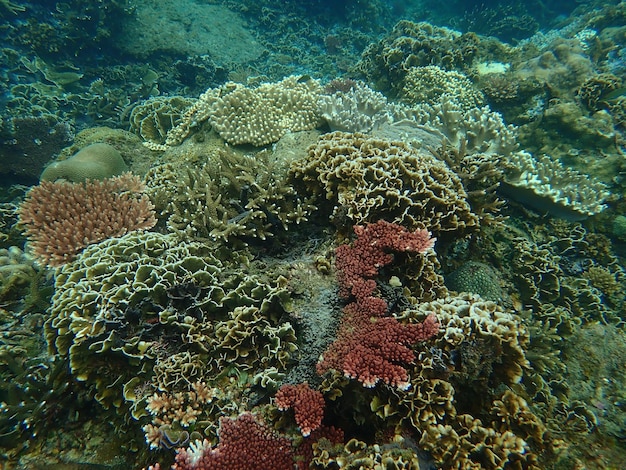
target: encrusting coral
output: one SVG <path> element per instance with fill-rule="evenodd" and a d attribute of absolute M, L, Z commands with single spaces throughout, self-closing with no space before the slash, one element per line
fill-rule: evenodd
<path fill-rule="evenodd" d="M 91 244 L 108 238 L 120 236 L 132 231 L 152 228 L 157 223 L 152 204 L 147 196 L 141 193 L 144 188 L 140 178 L 129 173 L 100 181 L 88 181 L 84 183 L 55 182 L 43 181 L 29 191 L 24 201 L 19 208 L 19 223 L 24 226 L 24 231 L 30 242 L 34 256 L 48 266 L 59 266 L 72 260 L 82 249 Z"/>

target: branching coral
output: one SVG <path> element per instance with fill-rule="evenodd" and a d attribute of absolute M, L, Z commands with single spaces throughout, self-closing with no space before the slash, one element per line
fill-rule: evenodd
<path fill-rule="evenodd" d="M 45 264 L 52 266 L 59 266 L 71 260 L 88 245 L 109 238 L 119 236 L 132 231 L 151 228 L 156 222 L 152 204 L 146 195 L 142 193 L 144 187 L 139 178 L 128 173 L 122 176 L 101 181 L 89 181 L 85 183 L 50 182 L 44 181 L 29 191 L 25 200 L 19 208 L 19 219 L 31 244 L 34 255 Z"/>

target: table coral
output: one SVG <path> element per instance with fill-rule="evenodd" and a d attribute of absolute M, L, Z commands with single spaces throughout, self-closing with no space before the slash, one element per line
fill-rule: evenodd
<path fill-rule="evenodd" d="M 606 186 L 601 182 L 592 180 L 587 176 L 573 169 L 563 166 L 560 162 L 545 155 L 538 157 L 534 157 L 527 152 L 517 152 L 511 155 L 508 164 L 510 169 L 505 177 L 506 184 L 504 188 L 511 197 L 527 205 L 569 220 L 580 220 L 599 213 L 606 208 L 605 201 L 609 198 L 610 194 Z"/>
<path fill-rule="evenodd" d="M 485 103 L 485 99 L 482 93 L 477 89 L 469 78 L 461 72 L 445 70 L 437 66 L 430 65 L 421 67 L 412 67 L 407 73 L 398 97 L 403 102 L 411 105 L 415 105 L 425 102 L 432 105 L 438 104 L 445 99 L 450 99 L 458 102 L 464 111 L 476 107 L 482 107 Z"/>
<path fill-rule="evenodd" d="M 178 145 L 193 129 L 207 119 L 224 140 L 231 144 L 251 144 L 255 146 L 263 146 L 277 141 L 288 131 L 310 130 L 316 127 L 321 120 L 318 109 L 318 102 L 321 91 L 319 82 L 308 77 L 290 76 L 277 83 L 264 83 L 254 89 L 231 81 L 219 88 L 207 90 L 182 116 L 182 121 L 167 134 L 166 145 Z"/>

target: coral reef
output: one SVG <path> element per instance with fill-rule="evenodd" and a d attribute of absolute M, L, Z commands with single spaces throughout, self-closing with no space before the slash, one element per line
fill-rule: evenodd
<path fill-rule="evenodd" d="M 458 70 L 463 71 L 470 68 L 477 52 L 478 46 L 478 38 L 473 33 L 461 34 L 450 29 L 438 27 L 424 22 L 419 23 L 403 20 L 398 22 L 390 33 L 379 42 L 370 44 L 363 54 L 361 61 L 357 64 L 357 68 L 370 82 L 374 83 L 376 89 L 387 90 L 394 90 L 398 85 L 403 83 L 408 72 L 414 67 L 435 65 L 447 70 Z"/>
<path fill-rule="evenodd" d="M 626 5 L 622 2 L 541 0 L 488 2 L 271 0 L 160 1 L 66 0 L 49 9 L 40 1 L 1 0 L 0 81 L 2 85 L 0 219 L 0 453 L 7 468 L 136 468 L 188 470 L 192 468 L 459 469 L 511 470 L 624 468 L 624 376 L 626 299 L 624 191 L 626 111 Z M 88 154 L 109 154 L 117 165 L 80 166 Z M 35 201 L 32 194 L 53 187 L 75 196 Z M 24 184 L 35 185 L 46 161 L 53 163 L 30 194 Z M 113 187 L 126 177 L 134 184 Z"/>

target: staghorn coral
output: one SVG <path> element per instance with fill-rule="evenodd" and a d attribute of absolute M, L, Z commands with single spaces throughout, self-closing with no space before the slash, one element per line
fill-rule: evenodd
<path fill-rule="evenodd" d="M 459 179 L 443 164 L 430 155 L 418 151 L 402 143 L 373 138 L 358 133 L 350 134 L 335 132 L 320 137 L 318 143 L 310 148 L 308 158 L 293 163 L 291 173 L 294 185 L 304 186 L 302 192 L 312 194 L 314 203 L 324 211 L 333 212 L 333 217 L 338 218 L 343 214 L 350 222 L 355 224 L 383 219 L 403 225 L 410 230 L 427 227 L 437 237 L 461 237 L 477 228 L 478 219 L 471 211 L 466 199 L 466 194 Z"/>
<path fill-rule="evenodd" d="M 156 224 L 152 204 L 146 195 L 142 194 L 143 185 L 138 177 L 127 173 L 121 176 L 100 181 L 88 181 L 84 183 L 52 182 L 44 181 L 29 191 L 19 210 L 19 223 L 24 226 L 24 231 L 31 244 L 33 254 L 43 263 L 49 266 L 60 266 L 70 261 L 87 246 L 96 242 L 137 230 L 149 229 Z"/>
<path fill-rule="evenodd" d="M 146 178 L 151 197 L 161 218 L 165 219 L 168 229 L 188 238 L 200 237 L 240 243 L 252 240 L 265 240 L 269 238 L 283 236 L 291 226 L 305 222 L 312 207 L 291 186 L 284 183 L 283 178 L 287 171 L 287 162 L 278 159 L 268 152 L 257 153 L 254 157 L 240 154 L 225 148 L 208 156 L 209 162 L 200 168 L 177 171 L 174 166 L 168 164 L 156 166 L 150 170 Z"/>

